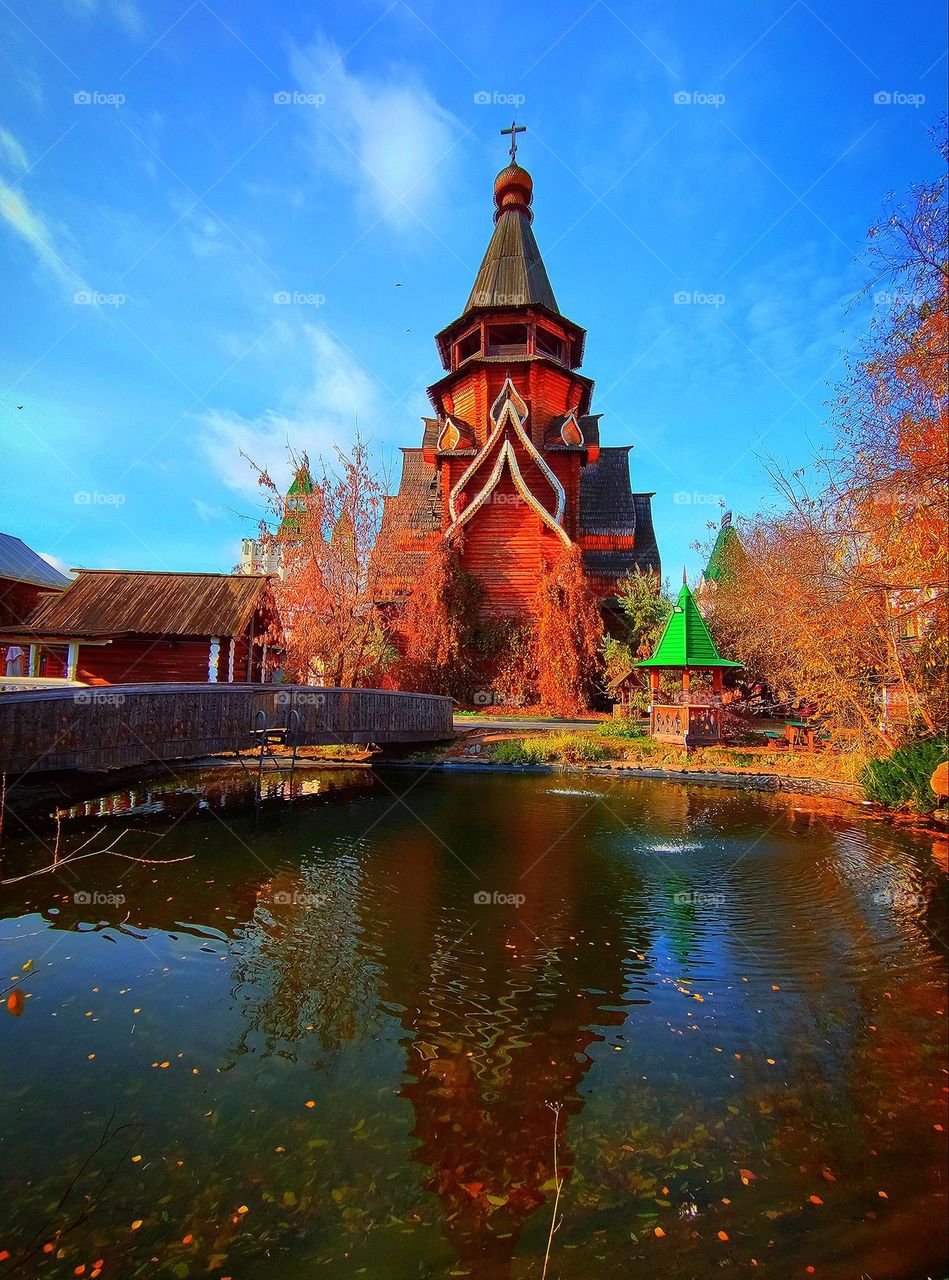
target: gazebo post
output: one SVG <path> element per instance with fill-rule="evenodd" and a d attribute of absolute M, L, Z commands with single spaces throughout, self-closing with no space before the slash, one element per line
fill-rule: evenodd
<path fill-rule="evenodd" d="M 720 667 L 714 667 L 712 675 L 712 689 L 713 693 L 721 696 L 723 689 L 723 669 Z"/>

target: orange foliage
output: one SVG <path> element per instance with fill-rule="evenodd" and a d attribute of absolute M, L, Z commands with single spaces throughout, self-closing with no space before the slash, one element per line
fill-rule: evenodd
<path fill-rule="evenodd" d="M 545 561 L 534 601 L 534 652 L 539 700 L 543 707 L 565 716 L 578 714 L 589 708 L 604 632 L 598 601 L 585 580 L 579 547 L 571 546 L 556 559 Z"/>
<path fill-rule="evenodd" d="M 391 634 L 402 654 L 389 679 L 398 687 L 427 692 L 459 694 L 469 681 L 471 633 L 476 621 L 480 592 L 474 579 L 461 568 L 457 549 L 441 538 L 427 559 L 411 596 L 399 612 L 390 619 Z"/>

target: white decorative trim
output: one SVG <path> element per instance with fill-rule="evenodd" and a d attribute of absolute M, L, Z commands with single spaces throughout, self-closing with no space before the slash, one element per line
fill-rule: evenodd
<path fill-rule="evenodd" d="M 505 440 L 499 452 L 497 461 L 486 483 L 476 497 L 455 519 L 446 532 L 446 537 L 450 537 L 467 523 L 487 501 L 500 479 L 507 461 L 515 487 L 529 507 L 539 516 L 543 523 L 553 530 L 566 546 L 571 546 L 571 541 L 562 525 L 535 497 L 524 479 L 519 467 L 513 447 L 509 440 Z"/>
<path fill-rule="evenodd" d="M 457 448 L 461 440 L 461 433 L 449 414 L 446 418 L 436 443 L 436 449 L 440 451 L 445 450 L 451 451 Z"/>
<path fill-rule="evenodd" d="M 449 493 L 449 511 L 453 522 L 446 532 L 446 536 L 451 534 L 459 524 L 460 518 L 456 503 L 458 496 L 489 454 L 507 421 L 511 421 L 516 435 L 551 485 L 556 498 L 556 510 L 552 519 L 569 546 L 570 540 L 561 528 L 566 502 L 565 492 L 558 479 L 534 445 L 524 428 L 528 413 L 527 406 L 508 376 L 490 411 L 492 430 L 487 441 Z M 487 483 L 471 505 L 465 508 L 465 519 L 483 504 L 483 500 L 497 482 L 503 469 L 503 449 L 499 461 Z M 512 476 L 520 479 L 526 491 L 525 498 L 533 508 L 544 512 L 545 523 L 550 523 L 551 515 L 528 491 L 508 441 L 504 444 L 510 453 Z"/>
<path fill-rule="evenodd" d="M 514 406 L 520 420 L 526 421 L 528 414 L 528 409 L 526 403 L 517 391 L 509 375 L 505 381 L 499 394 L 491 408 L 490 413 L 492 423 L 497 424 L 506 403 L 510 401 L 514 401 Z"/>
<path fill-rule="evenodd" d="M 232 684 L 234 680 L 235 660 L 235 653 L 236 641 L 232 636 L 229 643 L 228 666 L 228 682 Z"/>
<path fill-rule="evenodd" d="M 216 683 L 218 679 L 218 663 L 220 648 L 219 637 L 212 637 L 209 646 L 208 675 L 208 683 Z"/>
<path fill-rule="evenodd" d="M 585 444 L 585 440 L 582 429 L 580 426 L 576 410 L 572 410 L 568 414 L 563 423 L 560 430 L 560 435 L 564 444 L 570 447 L 581 447 Z M 578 440 L 569 440 L 566 433 L 569 426 L 573 425 L 579 438 Z"/>

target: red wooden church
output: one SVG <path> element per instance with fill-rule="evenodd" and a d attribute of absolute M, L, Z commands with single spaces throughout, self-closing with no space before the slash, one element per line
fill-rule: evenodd
<path fill-rule="evenodd" d="M 519 616 L 530 606 L 543 559 L 572 544 L 578 544 L 587 580 L 608 611 L 615 601 L 618 582 L 636 568 L 659 575 L 660 560 L 651 517 L 651 494 L 631 492 L 628 463 L 629 446 L 600 447 L 599 415 L 591 412 L 593 382 L 580 372 L 586 331 L 561 314 L 532 230 L 532 178 L 516 161 L 516 140 L 511 147 L 512 162 L 494 180 L 495 229 L 462 314 L 435 337 L 445 373 L 428 391 L 436 416 L 424 419 L 422 448 L 405 449 L 399 493 L 386 501 L 382 532 L 395 563 L 384 593 L 393 602 L 409 593 L 439 537 L 458 538 L 463 566 L 483 583 L 487 615 Z"/>

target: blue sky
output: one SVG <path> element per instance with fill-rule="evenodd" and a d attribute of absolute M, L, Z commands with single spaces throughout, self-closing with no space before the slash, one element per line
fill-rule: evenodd
<path fill-rule="evenodd" d="M 594 378 L 604 444 L 632 443 L 633 488 L 651 491 L 665 572 L 701 566 L 690 546 L 724 503 L 740 515 L 768 497 L 759 454 L 800 465 L 825 438 L 825 407 L 845 347 L 867 322 L 869 308 L 846 309 L 867 275 L 859 256 L 883 198 L 937 172 L 927 131 L 945 109 L 945 15 L 935 0 L 898 8 L 880 3 L 589 4 L 271 3 L 266 0 L 11 0 L 0 7 L 0 255 L 4 341 L 0 350 L 0 526 L 66 566 L 229 570 L 260 501 L 239 449 L 277 465 L 286 437 L 315 455 L 350 436 L 354 419 L 387 456 L 419 443 L 426 388 L 439 375 L 432 335 L 460 312 L 492 228 L 491 182 L 507 155 L 498 131 L 516 114 L 528 127 L 518 157 L 535 176 L 535 230 L 562 311 L 589 330 L 584 371 Z"/>

